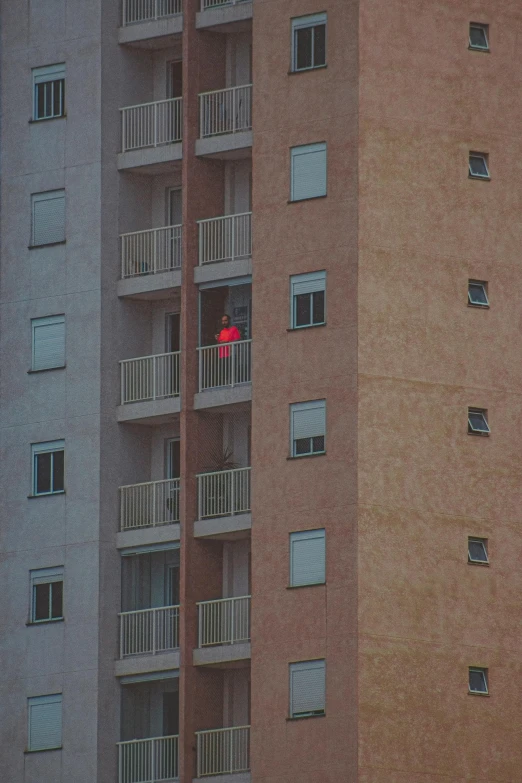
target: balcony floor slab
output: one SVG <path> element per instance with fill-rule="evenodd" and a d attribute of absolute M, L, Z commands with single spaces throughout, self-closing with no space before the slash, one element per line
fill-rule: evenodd
<path fill-rule="evenodd" d="M 181 163 L 182 157 L 182 142 L 161 145 L 160 146 L 143 148 L 123 152 L 118 154 L 117 164 L 118 170 L 135 171 L 141 174 L 157 175 L 163 173 L 172 173 L 173 169 L 172 163 Z"/>
<path fill-rule="evenodd" d="M 115 676 L 120 677 L 132 676 L 170 670 L 175 669 L 179 669 L 180 663 L 180 654 L 179 650 L 175 650 L 160 653 L 131 656 L 115 661 Z"/>
<path fill-rule="evenodd" d="M 127 298 L 148 300 L 163 299 L 173 295 L 177 289 L 181 288 L 181 269 L 167 271 L 154 274 L 142 275 L 119 280 L 117 286 L 117 291 L 118 297 L 127 297 Z"/>
<path fill-rule="evenodd" d="M 223 774 L 219 775 L 207 776 L 200 778 L 193 778 L 193 783 L 251 783 L 251 772 L 243 772 L 241 773 Z"/>
<path fill-rule="evenodd" d="M 237 2 L 233 4 L 207 9 L 196 14 L 196 28 L 225 32 L 222 26 L 227 25 L 226 32 L 241 32 L 250 29 L 252 16 L 252 2 L 245 0 L 242 2 Z"/>
<path fill-rule="evenodd" d="M 211 157 L 223 160 L 229 160 L 246 158 L 251 156 L 252 140 L 252 130 L 218 135 L 205 138 L 201 138 L 196 141 L 196 156 L 204 156 Z"/>
<path fill-rule="evenodd" d="M 117 533 L 117 541 L 116 545 L 118 549 L 131 549 L 158 544 L 163 544 L 171 542 L 178 542 L 180 539 L 180 523 L 172 523 L 174 524 L 161 525 L 129 530 L 121 531 Z"/>
<path fill-rule="evenodd" d="M 219 540 L 230 540 L 248 537 L 252 526 L 252 518 L 251 513 L 244 513 L 231 516 L 210 518 L 195 521 L 194 526 L 194 537 L 201 538 L 211 538 Z"/>
<path fill-rule="evenodd" d="M 250 382 L 232 387 L 222 387 L 210 389 L 194 394 L 194 408 L 197 409 L 215 408 L 235 404 L 250 402 L 252 398 L 252 387 Z"/>
<path fill-rule="evenodd" d="M 251 276 L 252 274 L 252 258 L 245 258 L 204 264 L 194 268 L 194 283 L 197 285 L 220 280 L 226 281 L 233 278 Z"/>
<path fill-rule="evenodd" d="M 197 648 L 193 650 L 193 664 L 199 666 L 207 666 L 217 668 L 243 668 L 251 658 L 251 646 L 250 642 L 241 643 L 226 645 L 218 645 L 210 647 Z"/>
<path fill-rule="evenodd" d="M 119 28 L 118 33 L 118 43 L 141 48 L 152 49 L 161 49 L 171 47 L 175 41 L 175 37 L 181 35 L 183 28 L 183 16 L 179 13 L 178 15 L 156 20 L 151 20 L 124 26 Z"/>
<path fill-rule="evenodd" d="M 180 413 L 180 396 L 157 400 L 153 400 L 141 402 L 129 403 L 117 406 L 117 421 L 123 423 L 130 423 L 148 425 L 159 425 L 172 422 L 173 418 Z"/>

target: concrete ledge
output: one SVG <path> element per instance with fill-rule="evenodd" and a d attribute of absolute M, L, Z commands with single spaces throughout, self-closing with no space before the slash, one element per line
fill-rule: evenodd
<path fill-rule="evenodd" d="M 209 156 L 221 159 L 237 159 L 247 157 L 251 154 L 252 140 L 252 130 L 242 132 L 219 135 L 196 140 L 195 156 Z"/>
<path fill-rule="evenodd" d="M 179 15 L 127 25 L 118 29 L 118 42 L 121 44 L 129 44 L 145 48 L 165 48 L 171 43 L 170 39 L 174 36 L 182 34 L 183 28 L 183 17 L 180 13 Z"/>
<path fill-rule="evenodd" d="M 122 531 L 117 533 L 117 549 L 136 548 L 153 544 L 161 544 L 171 542 L 175 542 L 180 540 L 180 523 L 174 523 L 172 524 L 164 525 L 133 530 Z"/>
<path fill-rule="evenodd" d="M 194 395 L 194 408 L 198 409 L 213 408 L 226 405 L 248 402 L 252 400 L 252 392 L 251 383 L 241 385 L 232 387 L 226 387 L 199 392 Z"/>
<path fill-rule="evenodd" d="M 147 299 L 164 298 L 166 294 L 181 286 L 181 270 L 177 269 L 155 274 L 147 274 L 120 280 L 117 285 L 117 293 L 118 297 L 126 297 L 138 299 Z"/>
<path fill-rule="evenodd" d="M 243 277 L 252 274 L 252 258 L 241 259 L 211 263 L 195 267 L 194 270 L 194 283 L 198 284 L 220 280 L 225 280 L 237 277 Z"/>
<path fill-rule="evenodd" d="M 148 424 L 159 424 L 170 421 L 176 415 L 180 413 L 180 396 L 163 399 L 133 403 L 117 406 L 117 418 L 118 422 L 122 422 Z"/>
<path fill-rule="evenodd" d="M 120 677 L 175 669 L 179 669 L 180 663 L 180 655 L 179 650 L 154 654 L 152 655 L 132 656 L 115 662 L 115 676 Z"/>
<path fill-rule="evenodd" d="M 197 648 L 193 650 L 193 665 L 219 666 L 224 664 L 251 659 L 251 644 L 249 642 L 227 645 L 220 645 L 211 647 Z"/>
<path fill-rule="evenodd" d="M 205 537 L 222 538 L 224 539 L 246 537 L 252 526 L 252 518 L 251 513 L 233 515 L 231 516 L 205 519 L 195 521 L 194 526 L 194 537 Z M 240 536 L 242 532 L 246 536 Z"/>
<path fill-rule="evenodd" d="M 211 776 L 206 776 L 202 778 L 193 778 L 193 783 L 251 783 L 251 772 L 241 772 L 243 773 L 226 774 Z"/>
<path fill-rule="evenodd" d="M 217 27 L 224 24 L 236 24 L 252 19 L 252 1 L 244 0 L 243 2 L 239 1 L 234 4 L 226 5 L 201 11 L 196 14 L 196 28 L 208 28 Z"/>
<path fill-rule="evenodd" d="M 161 173 L 162 170 L 169 171 L 168 163 L 182 160 L 182 143 L 178 142 L 155 147 L 151 147 L 123 152 L 118 154 L 117 163 L 118 170 L 124 170 L 141 169 L 142 173 L 149 174 Z"/>

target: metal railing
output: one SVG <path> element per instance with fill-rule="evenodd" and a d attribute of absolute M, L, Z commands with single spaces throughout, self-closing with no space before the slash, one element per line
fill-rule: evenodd
<path fill-rule="evenodd" d="M 123 26 L 160 19 L 170 16 L 177 15 L 182 13 L 182 0 L 123 0 Z"/>
<path fill-rule="evenodd" d="M 121 381 L 121 404 L 155 400 L 178 396 L 180 387 L 180 352 L 174 352 L 120 361 Z"/>
<path fill-rule="evenodd" d="M 250 596 L 244 596 L 207 601 L 198 603 L 198 647 L 217 645 L 233 644 L 250 640 Z"/>
<path fill-rule="evenodd" d="M 119 767 L 118 783 L 159 783 L 163 781 L 171 781 L 177 779 L 179 775 L 179 760 L 178 735 L 128 741 L 118 743 Z"/>
<path fill-rule="evenodd" d="M 204 138 L 216 135 L 227 134 L 250 130 L 252 126 L 252 84 L 250 84 L 200 94 L 200 137 Z"/>
<path fill-rule="evenodd" d="M 121 275 L 123 279 L 133 277 L 158 273 L 180 268 L 182 256 L 182 225 L 177 225 L 121 234 Z"/>
<path fill-rule="evenodd" d="M 198 496 L 198 518 L 202 519 L 246 513 L 250 511 L 250 485 L 251 467 L 197 474 Z"/>
<path fill-rule="evenodd" d="M 133 529 L 158 526 L 180 522 L 179 506 L 180 478 L 122 486 L 120 488 L 120 531 Z"/>
<path fill-rule="evenodd" d="M 249 0 L 201 0 L 201 10 L 203 11 L 208 9 L 223 6 L 236 5 Z"/>
<path fill-rule="evenodd" d="M 226 260 L 250 258 L 252 254 L 251 220 L 252 212 L 207 219 L 198 221 L 199 235 L 199 265 Z"/>
<path fill-rule="evenodd" d="M 132 106 L 121 109 L 122 119 L 122 152 L 138 149 L 158 146 L 181 141 L 182 135 L 182 98 L 173 98 L 164 100 Z"/>
<path fill-rule="evenodd" d="M 197 777 L 221 774 L 229 774 L 247 771 L 250 769 L 250 726 L 242 726 L 196 732 L 197 748 Z"/>
<path fill-rule="evenodd" d="M 199 347 L 199 391 L 203 391 L 226 386 L 233 386 L 251 382 L 251 340 L 242 340 L 210 346 Z"/>
<path fill-rule="evenodd" d="M 168 606 L 120 613 L 120 658 L 137 655 L 154 654 L 179 648 L 179 606 Z"/>

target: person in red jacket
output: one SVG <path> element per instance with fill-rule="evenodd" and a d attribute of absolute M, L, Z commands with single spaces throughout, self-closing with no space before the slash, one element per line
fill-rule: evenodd
<path fill-rule="evenodd" d="M 230 385 L 231 381 L 231 372 L 232 368 L 231 359 L 231 347 L 226 344 L 241 340 L 241 336 L 239 331 L 236 326 L 231 326 L 230 321 L 230 317 L 225 313 L 221 319 L 221 331 L 215 335 L 216 341 L 220 344 L 219 353 L 219 376 L 221 385 Z"/>

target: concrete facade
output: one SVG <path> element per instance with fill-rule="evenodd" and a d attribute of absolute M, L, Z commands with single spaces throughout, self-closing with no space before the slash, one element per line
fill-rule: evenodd
<path fill-rule="evenodd" d="M 522 779 L 520 676 L 520 512 L 518 259 L 521 240 L 518 177 L 521 8 L 515 0 L 418 0 L 414 8 L 401 0 L 247 0 L 205 8 L 201 0 L 169 0 L 174 15 L 123 22 L 121 4 L 108 0 L 0 0 L 0 490 L 2 495 L 0 533 L 0 779 L 14 783 L 139 783 L 140 775 L 122 744 L 176 737 L 176 765 L 155 780 L 208 780 L 229 783 L 516 783 Z M 251 379 L 204 385 L 208 327 L 230 308 L 252 341 Z M 289 535 L 316 528 L 326 529 L 326 583 L 289 590 Z M 289 663 L 326 660 L 326 714 L 295 720 L 289 713 Z M 327 196 L 290 202 L 290 148 L 319 142 L 327 143 Z M 289 277 L 326 269 L 326 325 L 289 330 Z M 326 453 L 299 459 L 289 457 L 290 404 L 326 399 Z M 202 94 L 252 85 L 252 126 L 208 134 L 202 118 Z M 327 67 L 291 72 L 291 19 L 327 13 Z M 62 746 L 38 752 L 28 745 L 28 698 L 62 693 Z M 31 194 L 65 189 L 65 242 L 31 247 Z M 34 122 L 31 69 L 65 62 L 66 116 Z M 32 372 L 31 319 L 65 315 L 65 366 Z M 235 255 L 216 232 L 216 258 L 202 262 L 202 221 L 252 213 L 252 251 Z M 31 571 L 59 566 L 64 568 L 63 618 L 37 624 L 32 617 Z M 65 440 L 65 492 L 35 497 L 31 445 Z M 249 741 L 229 754 L 204 755 L 202 731 L 249 730 Z M 467 434 L 469 407 L 486 410 L 491 431 L 488 439 Z M 488 540 L 489 568 L 468 564 L 468 536 Z M 489 695 L 483 699 L 468 693 L 468 668 L 488 669 Z M 487 281 L 490 308 L 467 307 L 468 280 Z M 467 176 L 470 151 L 487 154 L 491 178 L 480 182 Z M 489 25 L 489 53 L 468 49 L 469 23 Z M 236 121 L 243 109 L 222 99 L 213 122 Z M 121 127 L 134 109 L 142 114 L 134 129 L 124 150 Z M 182 102 L 180 135 L 171 116 L 178 86 Z M 149 268 L 181 251 L 181 266 Z M 176 354 L 180 371 L 163 370 L 162 357 Z M 144 236 L 131 241 L 129 274 L 122 235 Z M 182 224 L 178 246 L 162 233 Z"/>

